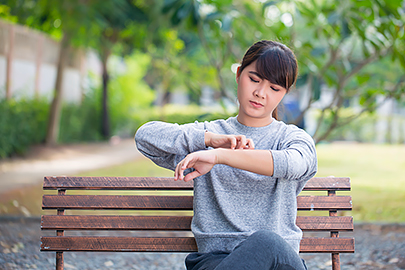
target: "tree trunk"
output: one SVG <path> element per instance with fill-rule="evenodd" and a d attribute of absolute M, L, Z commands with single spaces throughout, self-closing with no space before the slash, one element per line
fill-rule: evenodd
<path fill-rule="evenodd" d="M 46 145 L 53 145 L 57 144 L 59 133 L 60 120 L 62 105 L 62 93 L 63 77 L 64 71 L 68 57 L 69 51 L 69 45 L 70 37 L 64 32 L 63 38 L 60 44 L 60 48 L 57 69 L 57 75 L 55 84 L 54 95 L 50 109 L 48 122 L 47 133 L 45 141 Z"/>
<path fill-rule="evenodd" d="M 13 60 L 14 40 L 14 35 L 15 37 L 14 30 L 14 26 L 10 24 L 9 27 L 9 41 L 8 39 L 9 44 L 7 52 L 6 61 L 7 59 L 6 68 L 6 98 L 7 100 L 11 99 L 12 95 L 11 89 L 12 85 L 12 64 Z"/>
<path fill-rule="evenodd" d="M 111 53 L 109 49 L 104 49 L 101 56 L 102 64 L 102 85 L 103 89 L 102 94 L 102 122 L 101 133 L 104 138 L 109 138 L 110 136 L 110 122 L 108 106 L 108 88 L 109 76 L 107 66 L 107 61 Z"/>

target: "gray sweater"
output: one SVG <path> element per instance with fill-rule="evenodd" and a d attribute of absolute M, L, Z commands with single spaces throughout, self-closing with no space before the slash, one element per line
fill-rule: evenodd
<path fill-rule="evenodd" d="M 242 241 L 255 231 L 262 229 L 268 229 L 278 234 L 286 240 L 298 254 L 302 232 L 295 224 L 297 211 L 296 197 L 301 191 L 307 180 L 314 176 L 317 170 L 316 150 L 312 138 L 303 130 L 276 120 L 264 127 L 250 127 L 240 124 L 235 116 L 225 120 L 219 120 L 201 123 L 198 122 L 182 125 L 159 122 L 149 122 L 138 129 L 135 139 L 138 150 L 158 165 L 173 170 L 176 166 L 187 154 L 197 151 L 209 149 L 204 144 L 204 132 L 208 131 L 219 134 L 242 134 L 253 140 L 256 149 L 264 149 L 271 150 L 274 162 L 274 173 L 272 177 L 254 173 L 219 164 L 214 166 L 209 173 L 194 179 L 194 215 L 192 223 L 192 229 L 200 252 L 208 252 L 220 250 L 230 252 Z"/>

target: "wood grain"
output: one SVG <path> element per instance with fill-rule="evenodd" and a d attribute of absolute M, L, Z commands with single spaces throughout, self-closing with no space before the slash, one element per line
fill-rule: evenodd
<path fill-rule="evenodd" d="M 116 251 L 123 252 L 197 252 L 197 247 L 193 237 L 141 237 L 128 237 L 86 236 L 81 237 L 73 236 L 51 237 L 41 237 L 41 251 L 61 251 L 65 252 L 70 251 L 112 252 Z M 301 242 L 300 252 L 305 253 L 329 253 L 333 252 L 346 253 L 354 253 L 354 238 L 303 238 Z"/>
<path fill-rule="evenodd" d="M 46 230 L 151 230 L 184 231 L 191 231 L 190 227 L 192 218 L 191 216 L 107 216 L 89 215 L 80 216 L 76 215 L 68 216 L 46 215 L 41 217 L 41 229 Z M 353 218 L 349 216 L 338 217 L 320 216 L 298 216 L 296 223 L 303 231 L 353 231 Z"/>
<path fill-rule="evenodd" d="M 43 189 L 69 189 L 98 190 L 180 190 L 193 190 L 193 182 L 176 181 L 171 177 L 73 177 L 69 176 L 61 177 L 46 176 L 44 178 Z M 350 178 L 344 177 L 316 177 L 309 180 L 303 190 L 350 190 Z"/>
<path fill-rule="evenodd" d="M 135 210 L 193 210 L 193 196 L 144 196 L 100 195 L 43 195 L 42 209 L 96 209 Z M 305 211 L 317 211 L 340 210 L 348 211 L 352 209 L 351 196 L 297 196 L 297 209 Z"/>

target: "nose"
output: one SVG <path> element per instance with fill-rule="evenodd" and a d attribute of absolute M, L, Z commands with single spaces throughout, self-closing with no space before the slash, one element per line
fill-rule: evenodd
<path fill-rule="evenodd" d="M 254 96 L 261 99 L 264 99 L 265 95 L 264 91 L 265 91 L 264 87 L 262 85 L 258 85 L 254 92 L 253 93 Z"/>

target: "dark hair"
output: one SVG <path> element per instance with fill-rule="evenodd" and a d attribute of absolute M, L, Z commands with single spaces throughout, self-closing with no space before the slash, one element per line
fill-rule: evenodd
<path fill-rule="evenodd" d="M 285 45 L 275 41 L 263 40 L 255 43 L 247 50 L 242 60 L 241 66 L 239 70 L 239 75 L 244 69 L 256 60 L 256 71 L 262 78 L 267 80 L 274 84 L 279 85 L 287 89 L 287 93 L 296 80 L 298 72 L 298 64 L 294 53 Z M 277 120 L 277 107 L 273 112 L 273 117 Z"/>

